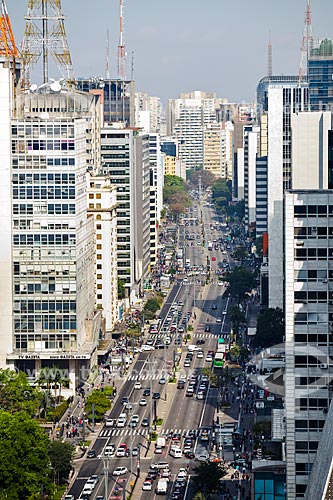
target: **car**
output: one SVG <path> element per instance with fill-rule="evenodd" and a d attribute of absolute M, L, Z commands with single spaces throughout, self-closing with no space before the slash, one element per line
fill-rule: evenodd
<path fill-rule="evenodd" d="M 198 351 L 197 354 L 197 358 L 200 359 L 204 357 L 204 355 L 203 351 Z"/>
<path fill-rule="evenodd" d="M 194 450 L 188 450 L 184 452 L 184 456 L 189 459 L 193 459 L 195 455 L 193 451 Z"/>
<path fill-rule="evenodd" d="M 126 457 L 130 457 L 131 453 L 130 447 L 129 449 L 128 447 L 125 451 L 125 455 Z"/>
<path fill-rule="evenodd" d="M 145 344 L 145 345 L 142 346 L 142 350 L 145 351 L 153 351 L 155 349 L 154 346 Z"/>
<path fill-rule="evenodd" d="M 172 437 L 172 441 L 180 441 L 181 439 L 181 434 L 179 433 L 173 433 Z"/>
<path fill-rule="evenodd" d="M 227 315 L 227 310 L 224 310 L 222 313 L 222 315 L 225 315 L 223 316 Z"/>
<path fill-rule="evenodd" d="M 133 408 L 133 407 L 132 403 L 128 403 L 125 405 L 125 409 L 128 410 L 132 410 Z"/>
<path fill-rule="evenodd" d="M 142 420 L 141 425 L 143 427 L 149 427 L 149 422 L 148 418 L 144 417 Z"/>
<path fill-rule="evenodd" d="M 140 390 L 142 387 L 141 383 L 138 381 L 134 384 L 134 389 L 136 390 Z"/>
<path fill-rule="evenodd" d="M 123 397 L 121 400 L 121 404 L 124 405 L 126 405 L 129 401 L 129 397 Z"/>
<path fill-rule="evenodd" d="M 154 344 L 154 339 L 152 338 L 148 338 L 146 343 L 148 344 L 146 345 L 150 345 L 150 346 Z"/>
<path fill-rule="evenodd" d="M 103 455 L 106 456 L 114 456 L 115 450 L 115 445 L 113 444 L 109 444 L 111 445 L 106 445 L 103 451 Z"/>
<path fill-rule="evenodd" d="M 212 261 L 216 261 L 216 257 L 212 257 Z"/>
<path fill-rule="evenodd" d="M 218 286 L 223 286 L 224 284 L 224 282 L 222 281 L 218 281 Z"/>
<path fill-rule="evenodd" d="M 164 469 L 169 469 L 169 464 L 166 462 L 163 461 L 159 462 L 155 464 L 154 463 L 155 468 L 159 470 Z"/>
<path fill-rule="evenodd" d="M 154 453 L 157 454 L 162 454 L 163 450 L 161 446 L 155 445 Z"/>
<path fill-rule="evenodd" d="M 216 318 L 216 323 L 221 323 L 222 321 L 223 320 L 219 317 Z"/>
<path fill-rule="evenodd" d="M 141 400 L 140 398 L 139 405 L 142 406 L 146 406 L 147 404 L 147 400 L 143 398 Z"/>
<path fill-rule="evenodd" d="M 164 385 L 166 384 L 166 378 L 165 377 L 161 377 L 159 380 L 159 384 Z"/>
<path fill-rule="evenodd" d="M 186 359 L 184 363 L 184 367 L 190 367 L 191 365 L 191 360 L 190 359 Z"/>
<path fill-rule="evenodd" d="M 97 455 L 96 450 L 92 449 L 88 451 L 87 454 L 87 458 L 95 458 Z"/>
<path fill-rule="evenodd" d="M 209 454 L 207 453 L 203 453 L 199 454 L 196 454 L 194 458 L 196 459 L 194 460 L 201 462 L 205 462 L 209 460 Z"/>
<path fill-rule="evenodd" d="M 196 396 L 196 399 L 199 400 L 203 400 L 204 398 L 204 393 L 203 391 L 199 391 Z"/>
<path fill-rule="evenodd" d="M 101 495 L 98 495 L 95 500 L 105 500 L 105 497 Z"/>
<path fill-rule="evenodd" d="M 207 354 L 205 360 L 207 362 L 212 362 L 213 360 L 213 356 L 209 354 Z"/>
<path fill-rule="evenodd" d="M 66 495 L 64 498 L 64 500 L 75 500 L 75 497 L 72 495 Z"/>
<path fill-rule="evenodd" d="M 145 491 L 151 491 L 152 489 L 152 483 L 149 481 L 145 481 L 142 486 L 142 490 Z"/>
<path fill-rule="evenodd" d="M 133 447 L 132 452 L 132 456 L 138 456 L 139 454 L 139 448 L 137 447 Z"/>
<path fill-rule="evenodd" d="M 107 418 L 104 425 L 106 426 L 104 427 L 114 427 L 115 423 L 114 419 L 113 419 L 108 418 L 108 420 Z"/>
<path fill-rule="evenodd" d="M 181 380 L 179 380 L 177 384 L 177 389 L 184 389 L 185 385 L 185 381 Z"/>
<path fill-rule="evenodd" d="M 126 455 L 126 451 L 127 447 L 119 446 L 116 453 L 116 457 L 125 457 Z"/>
<path fill-rule="evenodd" d="M 128 471 L 127 467 L 121 466 L 120 466 L 115 469 L 114 470 L 112 474 L 115 476 L 118 476 L 126 474 Z"/>
<path fill-rule="evenodd" d="M 204 331 L 206 332 L 210 332 L 211 331 L 211 327 L 208 325 L 206 325 Z"/>
<path fill-rule="evenodd" d="M 181 477 L 183 477 L 183 478 L 187 476 L 187 468 L 186 470 L 183 466 L 182 468 L 180 468 L 177 474 L 177 479 Z"/>
<path fill-rule="evenodd" d="M 144 389 L 143 394 L 144 397 L 146 397 L 150 396 L 150 389 Z"/>
<path fill-rule="evenodd" d="M 160 393 L 158 392 L 154 392 L 152 396 L 152 399 L 156 400 L 160 399 Z"/>

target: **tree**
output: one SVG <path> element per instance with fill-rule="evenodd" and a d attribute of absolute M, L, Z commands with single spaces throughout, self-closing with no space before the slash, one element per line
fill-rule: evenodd
<path fill-rule="evenodd" d="M 236 335 L 239 333 L 239 329 L 241 324 L 246 324 L 246 318 L 243 312 L 242 312 L 238 306 L 233 306 L 231 310 L 230 319 L 232 323 L 232 327 L 233 331 Z"/>
<path fill-rule="evenodd" d="M 66 482 L 72 469 L 72 465 L 74 456 L 74 447 L 70 443 L 58 441 L 49 441 L 48 451 L 51 467 L 54 477 L 54 481 L 58 484 L 62 484 Z"/>
<path fill-rule="evenodd" d="M 41 396 L 40 392 L 33 387 L 29 385 L 26 374 L 22 372 L 17 373 L 8 369 L 4 370 L 0 370 L 0 409 L 11 412 L 25 411 L 31 416 L 35 416 L 38 412 Z"/>
<path fill-rule="evenodd" d="M 232 199 L 232 183 L 223 179 L 219 179 L 212 185 L 212 199 L 214 203 L 216 208 L 221 209 L 227 207 L 229 203 Z"/>
<path fill-rule="evenodd" d="M 88 397 L 86 401 L 85 410 L 87 415 L 90 420 L 92 419 L 92 406 L 94 403 L 94 415 L 95 421 L 101 421 L 104 416 L 105 412 L 110 409 L 110 402 L 105 393 L 99 390 L 94 390 Z"/>
<path fill-rule="evenodd" d="M 199 178 L 201 178 L 201 185 L 203 189 L 205 189 L 210 186 L 212 186 L 217 179 L 215 175 L 211 172 L 208 170 L 198 169 L 194 172 L 193 172 L 189 175 L 189 179 L 192 184 L 194 184 L 197 188 L 199 185 Z"/>
<path fill-rule="evenodd" d="M 33 498 L 40 498 L 41 487 L 46 495 L 51 493 L 52 488 L 50 478 L 50 462 L 48 451 L 49 439 L 38 424 L 38 423 L 22 411 L 12 414 L 4 411 L 0 411 L 0 498 L 8 500 L 29 500 Z"/>
<path fill-rule="evenodd" d="M 244 246 L 240 246 L 236 248 L 233 253 L 233 258 L 238 261 L 241 261 L 243 264 L 243 260 L 247 257 L 248 257 L 248 253 L 245 247 Z"/>
<path fill-rule="evenodd" d="M 237 299 L 238 303 L 243 300 L 249 292 L 256 287 L 257 283 L 256 278 L 256 274 L 245 268 L 241 267 L 235 267 L 232 271 L 228 271 L 224 276 L 224 280 L 229 283 L 229 290 L 232 297 Z"/>
<path fill-rule="evenodd" d="M 118 299 L 122 299 L 125 298 L 125 285 L 124 281 L 119 278 L 118 279 Z"/>
<path fill-rule="evenodd" d="M 212 462 L 204 462 L 194 469 L 195 474 L 193 477 L 193 481 L 195 492 L 201 492 L 204 496 L 209 495 L 216 492 L 219 493 L 222 489 L 222 484 L 221 480 L 227 473 L 225 468 L 221 464 Z"/>
<path fill-rule="evenodd" d="M 277 344 L 282 343 L 285 333 L 285 329 L 284 316 L 283 311 L 279 308 L 267 308 L 263 313 L 258 316 L 257 322 L 256 335 L 254 336 L 253 343 L 254 346 L 268 347 Z"/>

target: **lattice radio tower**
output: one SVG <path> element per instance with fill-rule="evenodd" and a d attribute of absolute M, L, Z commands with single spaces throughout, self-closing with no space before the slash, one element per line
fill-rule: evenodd
<path fill-rule="evenodd" d="M 18 56 L 18 51 L 13 34 L 9 17 L 5 2 L 6 1 L 2 0 L 0 2 L 0 57 L 14 58 Z"/>
<path fill-rule="evenodd" d="M 304 23 L 304 29 L 302 41 L 301 53 L 301 57 L 299 69 L 298 80 L 298 85 L 300 86 L 307 76 L 307 67 L 309 54 L 312 42 L 313 42 L 312 21 L 311 15 L 310 0 L 307 0 L 307 6 L 306 15 Z"/>
<path fill-rule="evenodd" d="M 25 87 L 30 85 L 30 75 L 33 67 L 42 57 L 43 79 L 43 83 L 48 83 L 49 77 L 49 69 L 50 55 L 69 87 L 73 87 L 75 80 L 71 57 L 67 40 L 64 22 L 65 17 L 62 13 L 61 0 L 28 0 L 28 12 L 25 18 L 26 22 L 23 42 L 21 52 L 23 63 L 23 78 Z"/>

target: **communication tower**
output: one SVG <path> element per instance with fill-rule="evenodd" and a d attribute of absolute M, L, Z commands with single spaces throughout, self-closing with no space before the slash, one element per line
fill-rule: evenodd
<path fill-rule="evenodd" d="M 0 2 L 0 56 L 14 58 L 18 56 L 18 51 L 13 34 L 9 17 L 5 2 L 6 1 L 2 0 Z"/>
<path fill-rule="evenodd" d="M 30 82 L 30 75 L 33 67 L 42 57 L 42 63 L 43 83 L 47 83 L 49 79 L 49 64 L 51 56 L 62 76 L 70 87 L 74 85 L 75 81 L 71 57 L 67 40 L 64 22 L 65 17 L 62 12 L 61 4 L 61 0 L 28 0 L 28 12 L 25 18 L 25 29 L 21 52 L 23 63 L 23 77 L 25 86 L 29 86 Z"/>
<path fill-rule="evenodd" d="M 307 7 L 305 19 L 304 24 L 304 29 L 302 41 L 301 53 L 301 57 L 298 76 L 298 85 L 301 85 L 304 80 L 306 79 L 307 75 L 307 68 L 308 60 L 311 44 L 313 42 L 312 21 L 310 4 L 310 0 L 307 0 Z"/>
<path fill-rule="evenodd" d="M 123 0 L 120 0 L 120 12 L 119 10 L 120 18 L 120 33 L 119 37 L 118 54 L 118 78 L 121 80 L 126 80 L 126 53 L 124 40 L 123 25 Z"/>

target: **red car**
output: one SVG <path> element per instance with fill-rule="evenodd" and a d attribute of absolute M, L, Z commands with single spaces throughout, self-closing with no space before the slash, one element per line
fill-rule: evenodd
<path fill-rule="evenodd" d="M 216 261 L 216 257 L 212 257 L 212 261 Z"/>

